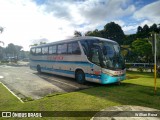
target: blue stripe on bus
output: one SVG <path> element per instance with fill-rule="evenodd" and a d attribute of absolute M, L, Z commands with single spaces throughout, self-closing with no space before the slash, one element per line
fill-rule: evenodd
<path fill-rule="evenodd" d="M 59 61 L 45 60 L 31 60 L 29 61 L 42 62 L 46 62 L 55 63 L 55 64 L 59 63 L 72 64 L 85 65 L 90 65 L 88 66 L 93 65 L 91 63 L 84 61 Z"/>
<path fill-rule="evenodd" d="M 91 74 L 86 73 L 85 76 L 89 78 L 101 79 L 101 76 L 97 75 Z"/>
<path fill-rule="evenodd" d="M 124 80 L 126 76 L 125 75 L 117 77 L 113 77 L 103 73 L 99 76 L 92 74 L 85 73 L 85 75 L 87 78 L 98 79 L 99 79 L 102 84 L 108 84 L 113 83 Z M 75 75 L 75 72 L 67 70 L 62 70 L 50 68 L 43 68 L 42 66 L 42 70 L 52 71 L 61 73 Z"/>
<path fill-rule="evenodd" d="M 104 84 L 108 84 L 113 83 L 120 81 L 125 80 L 126 76 L 126 75 L 119 76 L 115 77 L 111 76 L 108 75 L 103 73 L 100 75 L 99 76 L 97 75 L 86 73 L 85 72 L 85 76 L 88 78 L 92 78 L 101 80 L 100 81 L 100 83 Z M 73 71 L 65 70 L 55 69 L 51 68 L 41 67 L 42 70 L 57 72 L 66 74 L 75 75 L 75 72 Z M 30 66 L 31 68 L 36 69 L 36 66 Z"/>
<path fill-rule="evenodd" d="M 52 72 L 56 72 L 68 74 L 75 75 L 75 72 L 73 71 L 65 70 L 55 69 L 51 68 L 41 67 L 42 70 L 51 71 Z M 101 79 L 100 78 L 102 77 L 99 76 L 87 73 L 85 73 L 85 76 L 89 78 Z M 30 66 L 30 68 L 36 69 L 36 66 Z"/>
<path fill-rule="evenodd" d="M 55 69 L 51 68 L 41 67 L 42 70 L 52 71 L 55 72 L 59 72 L 68 74 L 72 74 L 73 76 L 74 72 L 72 71 L 65 70 Z"/>

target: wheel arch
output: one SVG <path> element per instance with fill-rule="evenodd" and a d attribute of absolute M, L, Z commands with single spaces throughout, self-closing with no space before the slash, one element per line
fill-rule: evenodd
<path fill-rule="evenodd" d="M 75 69 L 75 73 L 74 77 L 76 78 L 76 74 L 78 71 L 82 71 L 84 74 L 85 76 L 85 73 L 83 69 L 81 68 L 77 68 Z"/>

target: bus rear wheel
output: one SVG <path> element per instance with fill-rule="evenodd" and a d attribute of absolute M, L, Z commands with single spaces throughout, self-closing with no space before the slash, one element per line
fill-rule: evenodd
<path fill-rule="evenodd" d="M 75 77 L 77 82 L 81 84 L 84 84 L 85 82 L 85 75 L 83 71 L 82 70 L 78 70 L 76 73 Z"/>
<path fill-rule="evenodd" d="M 37 72 L 40 73 L 41 73 L 41 69 L 40 65 L 37 65 Z"/>

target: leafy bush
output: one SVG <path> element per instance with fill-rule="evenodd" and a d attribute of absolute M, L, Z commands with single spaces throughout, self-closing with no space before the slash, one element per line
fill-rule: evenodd
<path fill-rule="evenodd" d="M 2 60 L 1 63 L 9 63 L 9 61 L 7 60 Z"/>
<path fill-rule="evenodd" d="M 143 67 L 139 67 L 138 66 L 137 71 L 142 72 L 144 72 L 145 68 Z"/>
<path fill-rule="evenodd" d="M 127 70 L 130 68 L 131 68 L 132 65 L 131 64 L 127 64 L 125 65 Z"/>
<path fill-rule="evenodd" d="M 160 67 L 158 67 L 157 70 L 157 77 L 159 77 L 160 79 Z"/>

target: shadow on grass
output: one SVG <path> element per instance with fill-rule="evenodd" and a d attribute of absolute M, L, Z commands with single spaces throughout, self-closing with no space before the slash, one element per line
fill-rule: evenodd
<path fill-rule="evenodd" d="M 149 72 L 145 72 L 131 71 L 127 71 L 128 76 L 133 75 L 135 75 L 140 77 L 144 76 L 148 78 L 154 77 L 154 73 Z"/>
<path fill-rule="evenodd" d="M 40 73 L 34 72 L 36 73 L 32 73 L 38 76 L 43 79 L 44 79 L 43 76 L 45 76 L 49 78 L 50 77 L 57 78 L 55 79 L 60 79 L 61 81 L 70 82 L 76 84 L 80 84 L 78 85 L 83 86 L 83 84 L 76 83 L 78 82 L 74 79 L 76 78 L 72 78 L 64 76 L 54 74 L 46 73 Z M 86 82 L 84 85 L 88 86 L 88 88 L 93 87 L 97 87 L 102 85 L 100 84 L 95 83 L 87 81 Z"/>
<path fill-rule="evenodd" d="M 123 105 L 135 105 L 149 107 L 153 108 L 160 109 L 160 88 L 157 89 L 157 91 L 158 91 L 156 95 L 154 95 L 154 88 L 152 87 L 145 86 L 132 84 L 128 83 L 123 83 L 119 86 L 114 84 L 111 85 L 107 85 L 99 87 L 92 88 L 84 91 L 80 91 L 83 93 L 98 97 L 104 99 L 118 103 L 122 104 Z"/>

